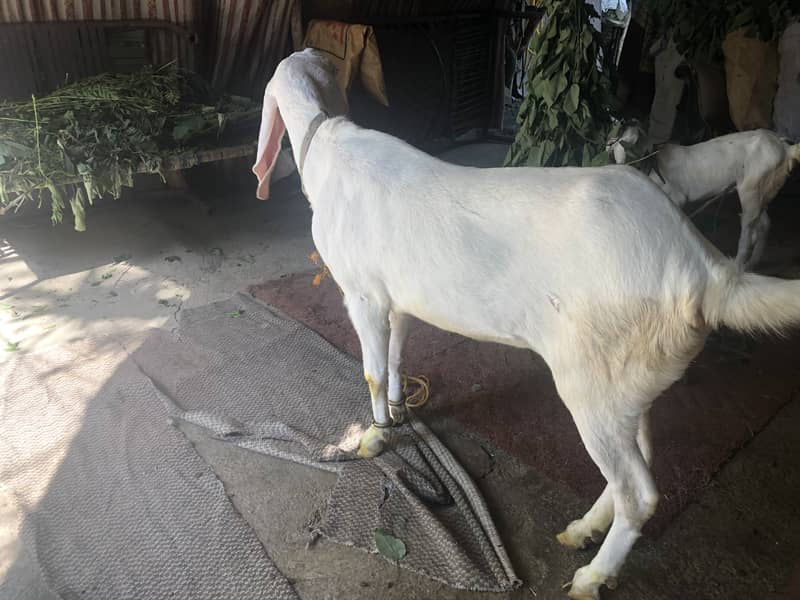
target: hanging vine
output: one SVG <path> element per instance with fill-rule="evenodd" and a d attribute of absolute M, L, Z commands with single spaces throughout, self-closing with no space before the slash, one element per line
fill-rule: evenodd
<path fill-rule="evenodd" d="M 582 0 L 548 0 L 546 7 L 546 13 L 532 39 L 528 50 L 531 55 L 528 77 L 528 93 L 522 104 L 517 118 L 520 128 L 505 160 L 507 166 L 526 166 L 601 165 L 609 162 L 606 140 L 617 133 L 620 126 L 612 117 L 610 109 L 613 97 L 612 75 L 608 66 L 603 70 L 598 69 L 598 57 L 602 55 L 600 33 L 590 24 L 590 17 L 598 17 L 593 8 Z"/>

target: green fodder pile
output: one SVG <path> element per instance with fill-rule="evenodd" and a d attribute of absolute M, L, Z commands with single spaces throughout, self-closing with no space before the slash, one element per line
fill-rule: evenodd
<path fill-rule="evenodd" d="M 46 96 L 21 102 L 0 102 L 0 204 L 15 211 L 26 202 L 42 203 L 49 200 L 53 224 L 61 221 L 67 202 L 71 205 L 77 230 L 85 230 L 84 207 L 106 193 L 119 198 L 123 187 L 132 185 L 134 173 L 143 171 L 162 174 L 165 158 L 176 153 L 216 146 L 226 125 L 256 118 L 260 107 L 248 99 L 232 96 L 215 96 L 206 83 L 194 75 L 169 66 L 158 69 L 147 67 L 133 74 L 104 74 L 67 85 Z"/>

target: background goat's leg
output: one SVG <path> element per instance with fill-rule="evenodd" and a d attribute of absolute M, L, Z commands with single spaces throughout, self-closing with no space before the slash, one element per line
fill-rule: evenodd
<path fill-rule="evenodd" d="M 585 548 L 590 542 L 600 543 L 611 524 L 614 516 L 614 509 L 613 492 L 610 484 L 607 484 L 601 495 L 587 513 L 580 519 L 571 522 L 564 531 L 557 536 L 558 541 L 563 545 L 577 549 Z M 649 416 L 646 412 L 640 418 L 637 436 L 637 444 L 647 464 L 651 465 L 652 449 L 650 438 Z"/>
<path fill-rule="evenodd" d="M 749 270 L 756 266 L 760 261 L 763 255 L 767 239 L 770 226 L 770 220 L 765 210 L 753 225 L 751 233 L 753 248 L 749 258 L 744 267 Z"/>
<path fill-rule="evenodd" d="M 402 392 L 402 381 L 399 371 L 402 360 L 402 351 L 408 332 L 408 317 L 402 314 L 390 313 L 389 320 L 391 327 L 388 356 L 388 396 L 389 410 L 392 421 L 397 425 L 406 421 L 406 412 L 405 399 Z"/>
<path fill-rule="evenodd" d="M 373 416 L 373 423 L 362 436 L 358 452 L 359 456 L 367 458 L 377 456 L 384 449 L 388 430 L 392 423 L 389 413 L 387 398 L 387 362 L 389 346 L 389 332 L 388 309 L 381 303 L 361 294 L 350 294 L 345 290 L 345 301 L 351 321 L 358 336 L 361 345 L 365 379 L 369 386 Z"/>
<path fill-rule="evenodd" d="M 759 226 L 761 216 L 765 213 L 766 204 L 757 190 L 748 185 L 740 184 L 737 188 L 741 209 L 741 227 L 736 259 L 736 263 L 741 267 L 754 265 L 757 261 L 753 260 L 755 248 L 759 242 L 758 237 L 761 233 Z"/>
<path fill-rule="evenodd" d="M 613 522 L 606 538 L 592 562 L 576 571 L 569 596 L 581 600 L 599 600 L 599 587 L 604 584 L 612 589 L 616 584 L 616 578 L 631 548 L 640 535 L 641 528 L 654 512 L 658 497 L 657 491 L 643 454 L 637 443 L 637 436 L 643 441 L 648 434 L 637 435 L 640 421 L 584 409 L 573 413 L 580 433 L 588 452 L 606 478 L 612 491 L 614 511 Z"/>

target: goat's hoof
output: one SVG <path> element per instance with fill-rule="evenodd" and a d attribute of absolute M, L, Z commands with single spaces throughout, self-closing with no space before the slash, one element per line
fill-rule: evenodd
<path fill-rule="evenodd" d="M 593 543 L 600 543 L 603 538 L 603 533 L 596 529 L 587 530 L 584 525 L 583 520 L 579 519 L 570 523 L 565 530 L 557 535 L 557 539 L 563 546 L 577 550 L 581 550 Z"/>
<path fill-rule="evenodd" d="M 357 453 L 360 458 L 372 458 L 378 456 L 385 449 L 388 430 L 384 427 L 378 427 L 371 425 L 362 436 L 360 441 L 359 448 Z"/>
<path fill-rule="evenodd" d="M 605 575 L 591 568 L 591 564 L 577 570 L 574 575 L 568 596 L 573 600 L 599 600 L 600 596 L 599 591 L 600 587 L 604 585 L 610 589 L 614 589 L 617 585 L 617 581 L 616 577 Z"/>
<path fill-rule="evenodd" d="M 392 404 L 389 404 L 389 413 L 394 425 L 401 425 L 407 421 L 407 409 L 405 404 L 400 404 L 396 405 Z"/>

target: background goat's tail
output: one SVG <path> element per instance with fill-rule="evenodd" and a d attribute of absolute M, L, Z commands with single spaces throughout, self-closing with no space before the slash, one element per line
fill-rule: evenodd
<path fill-rule="evenodd" d="M 800 280 L 786 280 L 748 272 L 738 273 L 728 271 L 727 267 L 717 267 L 712 274 L 712 280 L 703 303 L 703 311 L 706 322 L 715 328 L 723 324 L 733 329 L 745 332 L 763 331 L 773 333 L 782 333 L 794 325 L 800 325 Z"/>
<path fill-rule="evenodd" d="M 788 168 L 790 173 L 800 162 L 800 143 L 789 146 L 788 153 Z"/>

